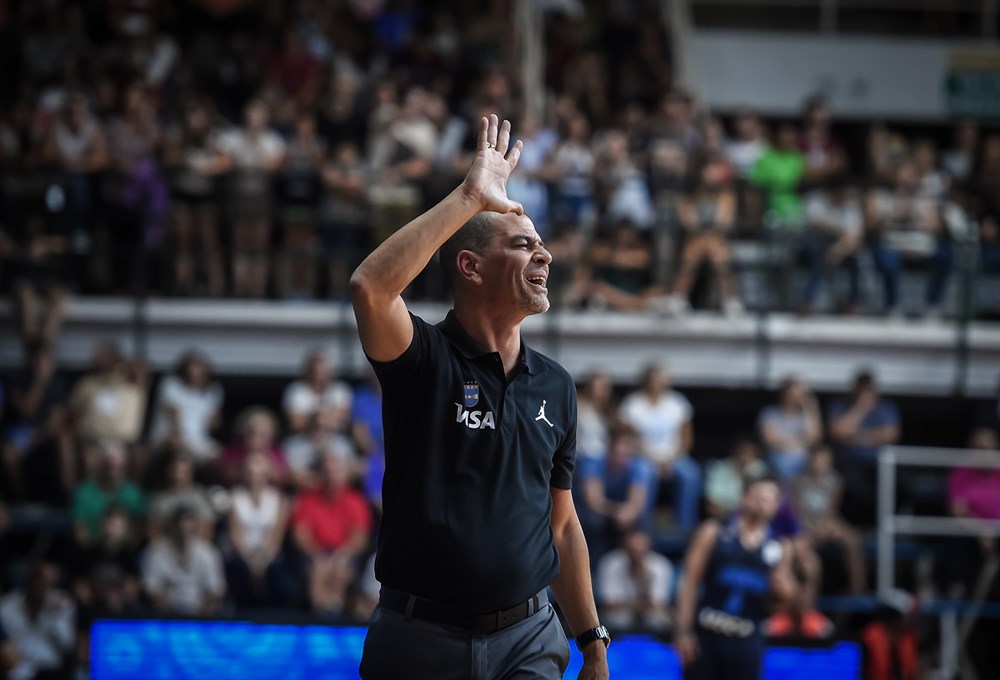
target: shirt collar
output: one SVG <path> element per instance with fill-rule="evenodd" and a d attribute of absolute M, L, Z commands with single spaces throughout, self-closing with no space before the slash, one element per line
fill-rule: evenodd
<path fill-rule="evenodd" d="M 437 325 L 452 344 L 467 358 L 477 358 L 487 355 L 497 353 L 491 351 L 478 341 L 471 337 L 458 321 L 453 309 L 449 311 L 445 319 Z M 529 375 L 536 375 L 544 371 L 546 367 L 544 362 L 538 353 L 527 345 L 521 337 L 522 357 L 521 361 Z"/>

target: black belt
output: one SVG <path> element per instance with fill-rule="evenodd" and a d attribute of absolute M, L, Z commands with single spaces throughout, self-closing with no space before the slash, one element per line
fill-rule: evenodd
<path fill-rule="evenodd" d="M 478 614 L 471 614 L 443 604 L 438 603 L 386 587 L 381 587 L 379 605 L 410 618 L 437 624 L 457 627 L 470 634 L 486 635 L 500 631 L 528 618 L 549 602 L 547 592 L 543 590 L 528 600 L 511 608 L 494 612 Z"/>

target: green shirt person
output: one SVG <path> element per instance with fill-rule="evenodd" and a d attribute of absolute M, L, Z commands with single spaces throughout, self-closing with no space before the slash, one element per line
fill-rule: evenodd
<path fill-rule="evenodd" d="M 800 225 L 804 219 L 803 205 L 798 189 L 806 170 L 806 158 L 797 146 L 797 132 L 794 126 L 787 124 L 780 127 L 777 136 L 776 144 L 767 149 L 752 168 L 750 178 L 752 183 L 766 190 L 768 210 L 780 224 Z"/>

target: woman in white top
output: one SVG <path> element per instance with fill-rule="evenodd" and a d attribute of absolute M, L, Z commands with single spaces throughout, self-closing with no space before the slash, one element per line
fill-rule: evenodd
<path fill-rule="evenodd" d="M 199 468 L 214 464 L 219 454 L 219 444 L 210 434 L 219 424 L 224 395 L 221 386 L 212 380 L 211 371 L 207 358 L 196 350 L 190 350 L 183 355 L 174 374 L 164 377 L 157 389 L 151 439 L 154 448 L 188 452 Z"/>
<path fill-rule="evenodd" d="M 226 559 L 226 573 L 231 592 L 238 607 L 250 607 L 276 603 L 282 589 L 281 578 L 282 572 L 280 554 L 288 520 L 288 505 L 282 494 L 271 482 L 271 463 L 263 454 L 253 454 L 246 459 L 244 466 L 244 484 L 231 491 L 228 524 L 229 550 Z"/>
<path fill-rule="evenodd" d="M 310 351 L 304 362 L 302 377 L 289 385 L 284 392 L 282 406 L 290 429 L 294 432 L 299 432 L 309 429 L 314 420 L 318 418 L 323 419 L 325 428 L 337 431 L 343 430 L 348 426 L 353 398 L 351 389 L 346 383 L 336 380 L 334 371 L 326 354 L 322 349 Z"/>

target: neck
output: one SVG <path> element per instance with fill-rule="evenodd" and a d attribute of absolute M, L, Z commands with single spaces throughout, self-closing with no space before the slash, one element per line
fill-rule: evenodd
<path fill-rule="evenodd" d="M 521 350 L 520 326 L 523 319 L 513 320 L 508 317 L 489 316 L 484 306 L 469 305 L 455 305 L 456 318 L 467 334 L 489 350 L 500 354 L 506 374 L 510 374 L 518 360 Z"/>

